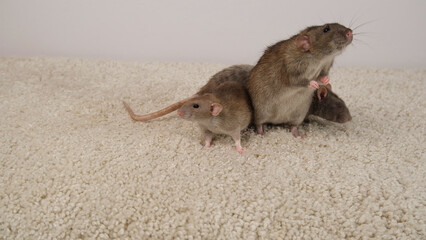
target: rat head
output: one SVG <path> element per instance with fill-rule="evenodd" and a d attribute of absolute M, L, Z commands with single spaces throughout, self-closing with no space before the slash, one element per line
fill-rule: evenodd
<path fill-rule="evenodd" d="M 208 93 L 201 96 L 195 97 L 185 103 L 178 111 L 178 115 L 184 119 L 189 120 L 196 120 L 194 121 L 210 119 L 211 117 L 218 116 L 221 112 L 223 110 L 223 106 L 219 102 L 213 95 Z"/>
<path fill-rule="evenodd" d="M 309 114 L 315 115 L 330 121 L 341 123 L 344 123 L 352 120 L 349 110 L 346 105 L 344 101 L 331 91 L 331 86 L 329 84 L 329 88 L 322 86 L 315 92 L 311 106 L 309 112 Z"/>
<path fill-rule="evenodd" d="M 296 40 L 298 48 L 305 52 L 309 52 L 315 56 L 321 57 L 330 56 L 335 56 L 339 54 L 343 51 L 345 47 L 351 43 L 353 38 L 352 30 L 341 25 L 337 23 L 330 23 L 320 26 L 315 26 L 309 27 L 302 31 L 298 34 Z"/>

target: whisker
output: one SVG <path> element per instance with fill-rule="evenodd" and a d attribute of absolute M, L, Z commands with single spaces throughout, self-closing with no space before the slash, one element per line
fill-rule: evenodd
<path fill-rule="evenodd" d="M 371 34 L 374 32 L 355 32 L 357 33 L 353 33 L 353 35 L 360 35 Z"/>
<path fill-rule="evenodd" d="M 369 45 L 367 42 L 359 39 L 353 39 L 353 40 L 361 43 L 367 45 Z"/>
<path fill-rule="evenodd" d="M 354 39 L 354 41 L 350 44 L 355 47 L 357 46 L 355 45 L 358 44 L 359 44 L 369 47 L 371 49 L 373 49 L 373 47 L 368 43 L 362 40 L 358 39 Z M 354 43 L 356 42 L 356 44 Z"/>
<path fill-rule="evenodd" d="M 354 15 L 351 20 L 349 24 L 349 28 L 352 28 L 353 24 L 356 24 L 354 23 L 358 20 L 359 16 L 358 18 L 356 15 Z"/>
<path fill-rule="evenodd" d="M 350 29 L 353 23 L 354 19 L 355 16 L 353 16 L 350 21 L 349 26 Z"/>
<path fill-rule="evenodd" d="M 367 36 L 378 35 L 374 32 L 356 32 L 358 33 L 353 33 L 354 36 Z"/>
<path fill-rule="evenodd" d="M 378 21 L 378 19 L 374 20 L 368 21 L 359 25 L 352 30 L 354 31 L 359 28 L 368 24 Z"/>
<path fill-rule="evenodd" d="M 352 18 L 350 24 L 349 23 L 349 28 L 353 29 L 352 28 L 358 21 L 362 16 L 362 14 L 360 14 L 361 10 L 362 9 L 358 9 L 357 11 Z"/>

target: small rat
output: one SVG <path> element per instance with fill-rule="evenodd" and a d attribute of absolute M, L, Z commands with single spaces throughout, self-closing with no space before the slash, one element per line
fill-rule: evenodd
<path fill-rule="evenodd" d="M 247 88 L 253 104 L 254 112 L 254 123 L 259 134 L 264 134 L 263 128 L 263 124 L 268 123 L 276 124 L 285 123 L 291 124 L 291 131 L 294 136 L 305 137 L 298 132 L 297 126 L 302 123 L 310 108 L 314 91 L 319 88 L 318 81 L 328 85 L 328 74 L 335 57 L 341 53 L 347 45 L 351 44 L 353 37 L 352 30 L 337 23 L 324 24 L 326 25 L 308 27 L 289 39 L 281 41 L 267 48 L 251 72 L 247 84 Z"/>
<path fill-rule="evenodd" d="M 236 149 L 239 153 L 244 153 L 244 149 L 241 145 L 241 130 L 245 129 L 251 123 L 252 117 L 252 109 L 249 97 L 246 89 L 241 82 L 233 81 L 228 81 L 221 83 L 219 83 L 213 87 L 211 92 L 200 94 L 184 103 L 178 110 L 178 115 L 184 119 L 193 121 L 198 123 L 201 129 L 203 137 L 203 142 L 206 147 L 210 147 L 213 138 L 213 134 L 223 134 L 230 135 L 233 139 L 235 141 Z"/>
<path fill-rule="evenodd" d="M 187 101 L 200 96 L 206 93 L 211 93 L 222 83 L 229 81 L 236 81 L 245 84 L 246 80 L 250 74 L 250 70 L 254 67 L 251 65 L 234 65 L 220 71 L 212 76 L 206 84 L 194 95 L 190 97 L 177 102 L 165 108 L 155 112 L 148 114 L 143 115 L 139 115 L 135 114 L 128 104 L 123 101 L 124 106 L 133 120 L 138 121 L 146 121 L 154 119 L 160 117 L 178 109 Z"/>

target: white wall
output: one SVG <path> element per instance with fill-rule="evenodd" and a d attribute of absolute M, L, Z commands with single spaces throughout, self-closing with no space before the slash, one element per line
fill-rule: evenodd
<path fill-rule="evenodd" d="M 352 28 L 367 23 L 355 30 L 357 40 L 335 61 L 338 66 L 407 67 L 426 68 L 426 1 L 422 0 L 357 0 L 297 1 L 275 0 L 217 0 L 213 1 L 201 0 L 43 0 L 0 0 L 0 56 L 49 56 L 89 58 L 105 58 L 121 60 L 155 61 L 215 62 L 228 64 L 241 63 L 254 64 L 261 55 L 266 46 L 287 38 L 308 26 L 337 21 Z"/>

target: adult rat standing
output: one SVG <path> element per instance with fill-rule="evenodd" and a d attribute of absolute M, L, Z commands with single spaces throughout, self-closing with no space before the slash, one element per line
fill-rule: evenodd
<path fill-rule="evenodd" d="M 297 126 L 302 123 L 308 112 L 311 104 L 314 91 L 319 87 L 318 81 L 327 84 L 329 71 L 334 62 L 334 58 L 342 52 L 346 46 L 350 44 L 353 38 L 352 30 L 337 23 L 324 24 L 326 25 L 309 27 L 287 40 L 281 41 L 267 48 L 263 55 L 250 73 L 247 84 L 248 91 L 251 98 L 254 109 L 254 123 L 259 134 L 264 134 L 263 128 L 263 124 L 268 123 L 276 124 L 287 123 L 292 125 L 291 130 L 293 136 L 305 137 L 298 132 Z"/>

